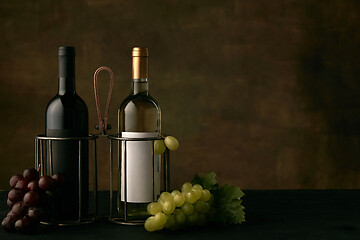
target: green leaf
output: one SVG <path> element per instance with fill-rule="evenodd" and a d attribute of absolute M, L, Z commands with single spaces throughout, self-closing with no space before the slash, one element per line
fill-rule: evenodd
<path fill-rule="evenodd" d="M 202 180 L 198 174 L 197 173 L 194 177 L 194 179 L 192 181 L 192 185 L 199 184 L 202 186 L 203 186 L 203 184 Z"/>
<path fill-rule="evenodd" d="M 192 182 L 193 186 L 195 184 L 200 184 L 204 189 L 213 190 L 217 190 L 218 188 L 218 183 L 216 177 L 216 173 L 214 172 L 212 172 L 205 175 L 201 178 L 200 176 L 196 174 Z"/>
<path fill-rule="evenodd" d="M 212 173 L 206 174 L 203 178 L 203 187 L 206 189 L 210 190 L 214 190 L 218 188 L 218 183 L 216 177 L 216 173 L 214 172 L 210 172 Z"/>
<path fill-rule="evenodd" d="M 204 189 L 208 189 L 214 196 L 214 206 L 217 212 L 216 216 L 216 220 L 223 223 L 237 224 L 241 223 L 245 221 L 245 215 L 244 208 L 241 198 L 245 195 L 240 188 L 233 186 L 229 186 L 226 184 L 220 187 L 219 186 L 217 181 L 215 172 L 212 172 L 202 177 L 196 174 L 192 180 L 192 184 L 200 184 Z"/>
<path fill-rule="evenodd" d="M 226 184 L 219 188 L 222 198 L 224 198 L 229 201 L 234 199 L 238 199 L 238 200 L 245 195 L 241 189 L 240 191 L 240 188 L 233 186 L 229 186 Z"/>
<path fill-rule="evenodd" d="M 240 198 L 245 195 L 244 194 L 240 189 L 240 188 L 233 186 L 224 185 L 219 188 L 218 197 L 218 219 L 222 222 L 236 224 L 241 223 L 245 221 L 245 218 L 244 207 L 241 205 L 242 201 Z"/>

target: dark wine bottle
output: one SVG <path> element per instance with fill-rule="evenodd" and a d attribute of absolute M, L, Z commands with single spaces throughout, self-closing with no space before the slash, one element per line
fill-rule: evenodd
<path fill-rule="evenodd" d="M 50 101 L 46 110 L 45 123 L 46 137 L 65 137 L 84 137 L 88 136 L 88 110 L 84 101 L 77 95 L 75 85 L 75 48 L 62 46 L 59 50 L 58 54 L 59 58 L 59 87 L 57 95 Z M 73 140 L 59 141 L 57 140 L 52 142 L 51 151 L 49 151 L 49 145 L 47 145 L 47 174 L 63 174 L 65 177 L 65 185 L 62 190 L 61 203 L 55 210 L 55 218 L 61 220 L 76 220 L 79 216 L 79 193 L 81 190 L 81 209 L 82 215 L 86 214 L 88 207 L 89 172 L 88 159 L 88 144 L 87 140 L 81 140 L 81 186 L 79 192 L 79 140 Z M 51 156 L 52 165 L 50 163 L 50 152 Z"/>

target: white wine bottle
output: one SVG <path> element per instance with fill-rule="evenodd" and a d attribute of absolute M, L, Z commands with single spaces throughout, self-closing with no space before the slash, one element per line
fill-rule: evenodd
<path fill-rule="evenodd" d="M 128 141 L 121 143 L 121 154 L 122 162 L 119 176 L 118 209 L 121 215 L 125 200 L 127 204 L 127 215 L 132 219 L 145 219 L 147 216 L 146 207 L 149 202 L 155 201 L 160 192 L 160 182 L 161 156 L 153 153 L 153 141 Z M 148 48 L 134 47 L 132 53 L 132 90 L 130 94 L 122 103 L 118 111 L 118 130 L 122 137 L 129 138 L 155 138 L 159 136 L 161 129 L 161 113 L 160 108 L 155 99 L 150 96 L 148 89 Z M 125 184 L 125 170 L 126 172 L 126 187 Z M 126 170 L 124 162 L 126 156 Z"/>

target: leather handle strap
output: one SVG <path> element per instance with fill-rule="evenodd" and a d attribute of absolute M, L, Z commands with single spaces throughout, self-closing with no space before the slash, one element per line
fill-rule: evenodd
<path fill-rule="evenodd" d="M 108 130 L 108 114 L 111 98 L 113 88 L 114 80 L 114 75 L 111 69 L 105 66 L 102 66 L 97 69 L 94 74 L 94 88 L 95 100 L 97 111 L 100 132 L 105 135 L 107 128 Z M 104 114 L 104 118 L 102 118 L 101 109 L 98 92 L 98 73 L 104 70 L 109 73 L 110 77 L 109 86 L 109 90 L 107 98 L 107 101 Z"/>

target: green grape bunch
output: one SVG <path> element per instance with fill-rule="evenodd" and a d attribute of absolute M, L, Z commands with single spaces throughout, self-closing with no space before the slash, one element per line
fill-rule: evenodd
<path fill-rule="evenodd" d="M 147 211 L 150 216 L 144 223 L 145 229 L 150 232 L 157 231 L 164 229 L 172 230 L 176 230 L 194 226 L 202 226 L 209 222 L 215 222 L 235 224 L 239 224 L 245 221 L 244 207 L 241 198 L 244 194 L 238 187 L 225 185 L 219 186 L 217 182 L 215 173 L 211 172 L 203 177 L 195 176 L 191 183 L 187 182 L 182 185 L 181 190 L 173 190 L 171 193 L 167 192 L 162 192 L 157 202 L 148 203 Z"/>
<path fill-rule="evenodd" d="M 182 185 L 181 192 L 179 190 L 175 190 L 170 193 L 166 192 L 161 193 L 160 197 L 157 202 L 150 203 L 147 207 L 148 214 L 152 215 L 145 221 L 144 226 L 147 231 L 151 232 L 164 229 L 175 230 L 188 226 L 193 226 L 197 225 L 201 226 L 206 224 L 207 218 L 211 216 L 207 214 L 210 212 L 212 195 L 209 190 L 203 189 L 201 185 L 195 184 L 193 187 L 191 183 L 187 182 Z"/>

